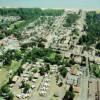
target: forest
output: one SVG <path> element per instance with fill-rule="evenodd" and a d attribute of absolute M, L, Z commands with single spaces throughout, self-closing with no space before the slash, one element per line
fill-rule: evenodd
<path fill-rule="evenodd" d="M 82 36 L 79 41 L 79 44 L 84 44 L 88 47 L 94 44 L 96 45 L 94 46 L 98 49 L 100 49 L 100 42 L 99 44 L 100 40 L 100 14 L 98 14 L 94 11 L 92 12 L 88 12 L 86 15 L 86 26 L 84 26 L 84 32 L 85 30 L 87 34 L 86 35 L 82 35 Z"/>

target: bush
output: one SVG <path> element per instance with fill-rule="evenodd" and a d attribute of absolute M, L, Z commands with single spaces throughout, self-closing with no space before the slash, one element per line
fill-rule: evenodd
<path fill-rule="evenodd" d="M 23 92 L 26 93 L 29 91 L 30 87 L 30 85 L 29 84 L 25 84 Z"/>
<path fill-rule="evenodd" d="M 4 97 L 6 100 L 13 100 L 14 96 L 10 90 L 9 86 L 7 84 L 3 86 L 2 86 L 0 90 L 0 96 Z M 6 95 L 5 96 L 5 94 L 6 94 Z"/>
<path fill-rule="evenodd" d="M 37 71 L 36 67 L 35 69 L 32 70 L 33 73 L 36 73 Z"/>
<path fill-rule="evenodd" d="M 46 71 L 44 67 L 40 67 L 39 70 L 40 75 L 44 75 Z"/>
<path fill-rule="evenodd" d="M 65 78 L 67 73 L 67 69 L 65 67 L 61 67 L 58 69 L 62 77 Z"/>
<path fill-rule="evenodd" d="M 96 49 L 99 49 L 100 51 L 100 43 L 99 41 L 96 45 Z"/>

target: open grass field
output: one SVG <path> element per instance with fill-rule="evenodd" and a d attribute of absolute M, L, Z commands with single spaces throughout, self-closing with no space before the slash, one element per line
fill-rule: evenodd
<path fill-rule="evenodd" d="M 11 72 L 12 70 L 12 75 L 15 71 L 16 73 L 16 71 L 20 66 L 21 62 L 22 61 L 18 62 L 14 60 L 13 59 L 11 66 L 5 66 L 9 68 L 5 68 L 5 67 L 0 69 L 0 87 L 8 81 L 9 75 L 8 75 L 10 70 Z"/>
<path fill-rule="evenodd" d="M 17 26 L 21 24 L 22 23 L 24 23 L 24 21 L 19 21 L 15 22 L 15 23 L 10 25 L 9 28 L 9 30 L 13 30 L 15 26 Z"/>
<path fill-rule="evenodd" d="M 8 78 L 8 72 L 5 68 L 1 68 L 0 71 L 0 87 L 5 83 L 7 82 Z"/>
<path fill-rule="evenodd" d="M 21 63 L 21 61 L 18 62 L 18 61 L 13 60 L 11 65 L 9 69 L 11 69 L 13 73 L 17 71 L 16 70 L 20 67 Z"/>

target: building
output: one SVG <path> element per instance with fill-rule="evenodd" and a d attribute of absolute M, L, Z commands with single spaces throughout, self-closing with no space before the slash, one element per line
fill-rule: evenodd
<path fill-rule="evenodd" d="M 78 86 L 73 86 L 73 91 L 77 93 L 80 93 L 80 87 Z"/>
<path fill-rule="evenodd" d="M 80 56 L 75 56 L 74 59 L 75 62 L 79 64 L 81 64 L 82 60 L 82 57 Z"/>
<path fill-rule="evenodd" d="M 19 76 L 14 76 L 12 80 L 13 83 L 16 83 L 17 79 L 18 81 Z"/>
<path fill-rule="evenodd" d="M 95 63 L 100 64 L 100 57 L 97 57 L 96 55 L 95 59 Z"/>
<path fill-rule="evenodd" d="M 67 75 L 67 84 L 69 85 L 73 85 L 77 86 L 78 85 L 79 77 L 80 76 L 73 75 L 68 72 Z"/>

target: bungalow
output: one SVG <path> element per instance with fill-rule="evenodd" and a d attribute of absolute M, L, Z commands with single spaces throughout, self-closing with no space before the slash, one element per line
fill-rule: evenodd
<path fill-rule="evenodd" d="M 73 85 L 77 86 L 78 84 L 79 76 L 77 76 L 73 75 L 68 72 L 67 75 L 67 84 L 72 85 Z"/>
<path fill-rule="evenodd" d="M 76 86 L 73 86 L 73 91 L 77 93 L 80 93 L 80 87 Z"/>
<path fill-rule="evenodd" d="M 100 64 L 100 57 L 97 57 L 96 55 L 95 59 L 95 63 Z"/>
<path fill-rule="evenodd" d="M 78 75 L 82 75 L 82 72 L 78 69 L 81 67 L 77 64 L 76 64 L 69 69 L 70 74 L 80 76 Z"/>
<path fill-rule="evenodd" d="M 12 80 L 12 82 L 16 83 L 17 79 L 18 81 L 19 76 L 14 76 Z"/>
<path fill-rule="evenodd" d="M 35 73 L 34 76 L 34 78 L 38 79 L 37 78 L 39 77 L 39 73 Z"/>
<path fill-rule="evenodd" d="M 82 57 L 80 56 L 75 56 L 74 59 L 75 62 L 79 64 L 81 64 L 82 60 Z"/>

